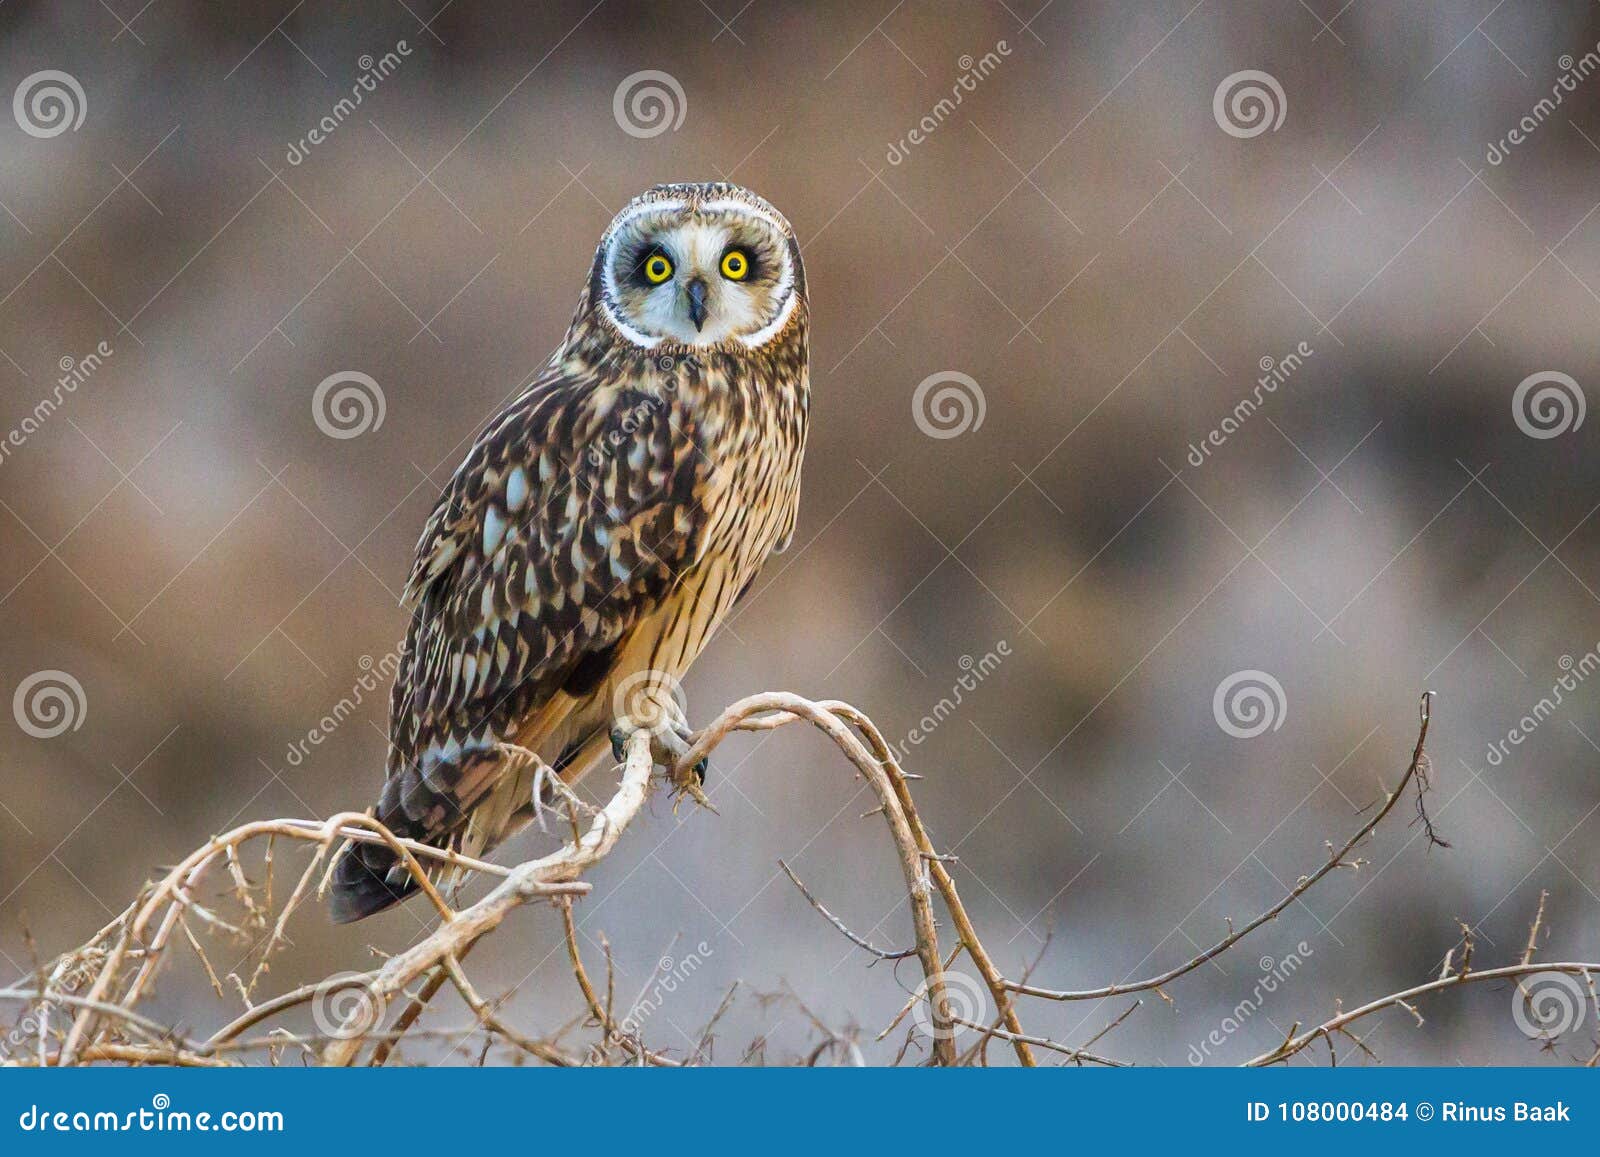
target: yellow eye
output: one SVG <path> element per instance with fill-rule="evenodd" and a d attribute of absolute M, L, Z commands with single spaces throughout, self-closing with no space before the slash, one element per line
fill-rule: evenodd
<path fill-rule="evenodd" d="M 741 281 L 749 274 L 749 260 L 743 251 L 735 249 L 725 254 L 721 262 L 721 272 L 724 277 L 733 281 Z"/>
<path fill-rule="evenodd" d="M 645 262 L 644 269 L 645 275 L 649 282 L 658 285 L 663 283 L 672 276 L 673 268 L 671 263 L 663 254 L 657 253 L 651 255 Z"/>

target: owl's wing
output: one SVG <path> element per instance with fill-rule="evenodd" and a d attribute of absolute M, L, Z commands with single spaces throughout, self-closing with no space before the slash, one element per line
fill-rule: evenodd
<path fill-rule="evenodd" d="M 552 371 L 485 429 L 441 497 L 425 527 L 404 596 L 414 614 L 391 701 L 389 773 L 378 816 L 414 839 L 439 840 L 458 830 L 466 813 L 493 781 L 479 753 L 510 736 L 570 681 L 596 680 L 634 624 L 667 597 L 694 553 L 703 523 L 702 487 L 710 472 L 688 415 L 663 397 L 576 380 Z"/>

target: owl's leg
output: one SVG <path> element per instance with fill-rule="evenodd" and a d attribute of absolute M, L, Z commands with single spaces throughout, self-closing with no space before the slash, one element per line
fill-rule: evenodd
<path fill-rule="evenodd" d="M 659 765 L 672 768 L 691 750 L 695 733 L 682 719 L 651 729 L 652 759 Z M 628 719 L 616 719 L 613 725 L 610 736 L 614 756 L 619 762 L 624 759 L 628 738 L 640 729 L 639 725 Z M 705 781 L 709 767 L 709 759 L 701 759 L 690 768 L 694 782 L 678 783 L 679 789 L 688 792 L 700 802 L 708 804 L 701 789 Z"/>

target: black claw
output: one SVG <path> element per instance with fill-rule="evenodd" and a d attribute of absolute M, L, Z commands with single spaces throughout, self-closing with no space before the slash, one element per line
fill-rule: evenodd
<path fill-rule="evenodd" d="M 692 770 L 696 777 L 699 784 L 703 787 L 706 780 L 709 769 L 709 759 L 702 759 L 693 766 Z"/>
<path fill-rule="evenodd" d="M 621 727 L 611 729 L 609 736 L 613 755 L 616 761 L 620 763 L 625 760 L 627 736 Z"/>

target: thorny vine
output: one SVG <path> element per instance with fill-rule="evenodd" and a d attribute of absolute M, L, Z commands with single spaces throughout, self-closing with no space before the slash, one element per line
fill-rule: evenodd
<path fill-rule="evenodd" d="M 650 794 L 653 772 L 649 733 L 637 732 L 627 742 L 618 789 L 601 808 L 560 792 L 572 836 L 553 853 L 508 868 L 399 838 L 368 815 L 343 813 L 320 822 L 284 819 L 249 822 L 212 839 L 142 889 L 130 905 L 81 946 L 37 967 L 31 982 L 0 989 L 0 1001 L 20 1008 L 15 1028 L 0 1040 L 0 1060 L 9 1065 L 66 1066 L 100 1063 L 223 1066 L 298 1057 L 309 1064 L 381 1066 L 398 1057 L 401 1038 L 480 1046 L 480 1064 L 492 1046 L 508 1047 L 516 1058 L 563 1066 L 616 1063 L 668 1066 L 701 1064 L 710 1058 L 716 1027 L 739 993 L 735 983 L 689 1051 L 652 1049 L 617 1015 L 609 945 L 603 984 L 597 985 L 584 962 L 572 909 L 591 889 L 580 875 L 609 855 Z M 914 1013 L 921 1031 L 908 1032 L 897 1062 L 925 1043 L 935 1065 L 987 1064 L 991 1043 L 1002 1042 L 1020 1065 L 1033 1066 L 1042 1051 L 1074 1064 L 1122 1065 L 1126 1062 L 1089 1050 L 1143 1005 L 1137 998 L 1093 1038 L 1076 1046 L 1024 1031 L 1018 1007 L 1024 999 L 1067 1002 L 1152 993 L 1170 1002 L 1167 986 L 1227 952 L 1334 872 L 1366 864 L 1352 855 L 1408 795 L 1430 843 L 1442 844 L 1426 811 L 1430 694 L 1422 697 L 1418 738 L 1401 779 L 1353 835 L 1267 909 L 1184 962 L 1144 979 L 1079 990 L 1056 990 L 1029 983 L 1032 965 L 1015 979 L 1002 974 L 978 935 L 950 873 L 954 858 L 938 853 L 912 801 L 909 776 L 873 721 L 850 704 L 775 692 L 740 699 L 704 728 L 668 775 L 675 787 L 701 799 L 687 771 L 732 734 L 808 723 L 826 736 L 876 794 L 899 863 L 915 940 L 909 949 L 882 949 L 850 930 L 780 861 L 782 869 L 817 913 L 875 962 L 916 959 L 923 980 L 878 1039 L 884 1039 Z M 434 909 L 438 923 L 423 939 L 366 973 L 342 973 L 265 998 L 257 997 L 294 914 L 326 887 L 328 866 L 344 841 L 383 842 L 394 850 Z M 503 1020 L 500 1004 L 481 995 L 463 967 L 468 952 L 518 908 L 537 902 L 556 909 L 582 1008 L 572 1022 L 545 1036 L 531 1036 Z M 1307 1030 L 1295 1023 L 1280 1045 L 1247 1063 L 1258 1066 L 1284 1063 L 1322 1040 L 1335 1063 L 1338 1039 L 1372 1055 L 1352 1026 L 1386 1009 L 1402 1008 L 1422 1024 L 1418 999 L 1476 982 L 1522 982 L 1540 972 L 1581 978 L 1600 1024 L 1600 1000 L 1593 977 L 1600 963 L 1534 961 L 1545 906 L 1543 895 L 1524 950 L 1514 964 L 1475 969 L 1470 929 L 1434 980 L 1345 1009 Z M 208 1036 L 193 1036 L 140 1010 L 182 934 L 220 1000 L 237 999 L 243 1010 Z M 864 1063 L 855 1036 L 832 1029 L 791 991 L 757 998 L 794 1003 L 823 1038 L 803 1063 Z M 949 995 L 949 969 L 965 955 L 998 1011 L 987 1024 L 964 1017 Z M 451 870 L 469 870 L 497 880 L 482 900 L 456 910 L 434 882 Z M 424 1029 L 416 1023 L 448 985 L 474 1017 L 466 1027 Z M 250 943 L 255 966 L 218 973 L 202 941 L 219 937 Z M 280 905 L 274 900 L 276 863 L 288 844 L 310 845 L 313 852 Z M 314 1034 L 266 1026 L 309 1003 L 324 1013 Z M 216 882 L 238 913 L 200 899 L 203 885 Z M 942 950 L 936 900 L 948 919 L 954 946 Z M 258 881 L 246 871 L 245 847 L 261 850 Z M 566 1042 L 579 1026 L 598 1037 L 585 1047 Z M 764 1042 L 757 1041 L 742 1059 L 764 1060 Z M 977 1036 L 958 1053 L 956 1036 L 967 1029 Z"/>

